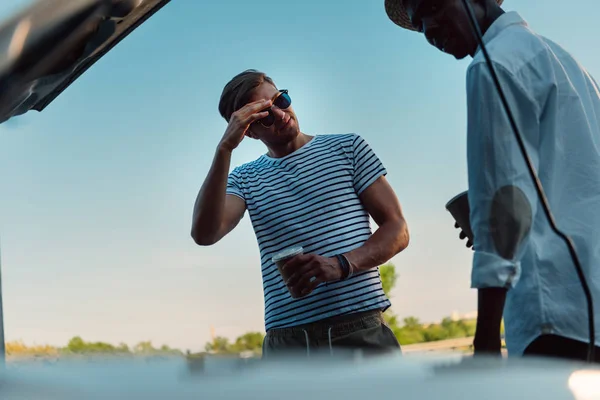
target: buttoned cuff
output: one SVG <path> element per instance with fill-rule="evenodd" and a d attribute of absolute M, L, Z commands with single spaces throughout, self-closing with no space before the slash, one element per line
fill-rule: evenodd
<path fill-rule="evenodd" d="M 479 251 L 475 251 L 473 259 L 473 265 L 471 277 L 471 287 L 477 289 L 499 287 L 509 289 L 514 288 L 518 282 L 521 274 L 521 269 L 520 262 L 515 262 L 502 258 L 495 254 Z"/>

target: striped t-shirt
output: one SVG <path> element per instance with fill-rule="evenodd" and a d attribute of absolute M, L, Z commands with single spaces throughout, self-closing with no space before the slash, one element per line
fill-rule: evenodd
<path fill-rule="evenodd" d="M 369 215 L 359 199 L 359 195 L 376 180 L 387 173 L 381 162 L 363 138 L 356 134 L 317 135 L 301 148 L 286 157 L 274 159 L 266 155 L 236 168 L 229 175 L 227 193 L 238 196 L 244 200 L 253 226 L 260 250 L 265 307 L 265 330 L 309 323 L 325 318 L 362 311 L 389 308 L 390 302 L 383 291 L 378 268 L 357 274 L 345 281 L 320 284 L 310 295 L 297 299 L 292 298 L 276 266 L 271 260 L 274 254 L 290 247 L 303 246 L 305 254 L 312 253 L 327 257 L 348 252 L 362 245 L 371 235 Z"/>

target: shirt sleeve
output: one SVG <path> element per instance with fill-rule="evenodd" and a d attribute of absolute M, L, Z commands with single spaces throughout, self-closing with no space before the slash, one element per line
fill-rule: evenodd
<path fill-rule="evenodd" d="M 357 194 L 359 195 L 381 176 L 384 176 L 388 173 L 380 160 L 366 141 L 359 135 L 354 135 L 352 144 L 353 154 L 354 175 L 353 182 L 354 188 Z"/>
<path fill-rule="evenodd" d="M 246 201 L 243 190 L 242 191 L 241 179 L 238 168 L 236 168 L 229 174 L 226 189 L 226 194 L 234 195 L 240 198 L 245 201 Z"/>
<path fill-rule="evenodd" d="M 535 187 L 493 80 L 487 64 L 479 63 L 472 66 L 467 74 L 468 125 L 467 130 L 468 195 L 471 212 L 470 218 L 474 239 L 474 250 L 471 283 L 472 288 L 501 287 L 511 289 L 517 284 L 521 273 L 521 260 L 529 242 L 529 233 L 538 203 Z M 508 103 L 535 170 L 538 170 L 538 155 L 535 145 L 539 138 L 539 107 L 517 78 L 500 65 L 494 65 Z"/>

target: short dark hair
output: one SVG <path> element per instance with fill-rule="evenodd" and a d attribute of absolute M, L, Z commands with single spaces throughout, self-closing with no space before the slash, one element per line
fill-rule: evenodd
<path fill-rule="evenodd" d="M 264 73 L 253 69 L 249 69 L 233 77 L 226 85 L 223 90 L 219 103 L 219 111 L 222 117 L 228 122 L 234 112 L 240 109 L 248 102 L 253 90 L 265 82 L 269 83 L 276 87 L 272 79 Z"/>

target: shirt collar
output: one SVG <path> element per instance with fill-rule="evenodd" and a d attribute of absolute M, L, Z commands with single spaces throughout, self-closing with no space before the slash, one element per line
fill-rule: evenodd
<path fill-rule="evenodd" d="M 527 22 L 515 11 L 510 11 L 503 14 L 494 21 L 483 36 L 483 42 L 487 45 L 505 29 L 512 25 L 516 25 L 518 24 L 522 25 L 527 26 Z M 475 55 L 480 51 L 480 46 L 478 46 Z"/>

